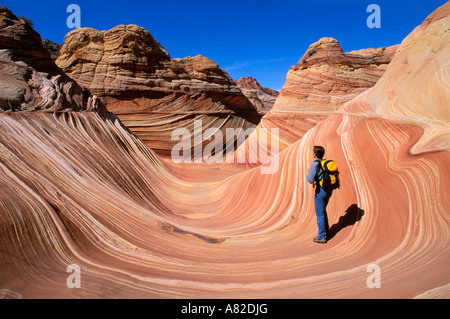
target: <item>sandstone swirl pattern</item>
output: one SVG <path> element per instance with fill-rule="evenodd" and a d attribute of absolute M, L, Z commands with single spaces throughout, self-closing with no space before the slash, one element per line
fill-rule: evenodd
<path fill-rule="evenodd" d="M 436 11 L 399 46 L 397 54 L 379 82 L 305 133 L 301 139 L 286 145 L 277 158 L 280 168 L 272 175 L 261 175 L 261 167 L 237 168 L 232 165 L 170 165 L 127 129 L 114 114 L 99 111 L 13 112 L 0 113 L 0 251 L 0 293 L 5 297 L 92 297 L 239 298 L 362 298 L 449 298 L 450 226 L 448 197 L 450 165 L 447 118 L 438 116 L 448 114 L 449 8 L 448 2 Z M 312 147 L 315 143 L 325 145 L 328 156 L 338 160 L 342 174 L 342 189 L 337 191 L 330 204 L 329 213 L 332 237 L 327 245 L 316 246 L 311 240 L 316 234 L 311 186 L 304 181 L 312 156 Z M 82 272 L 81 289 L 68 289 L 66 267 L 71 264 L 80 265 Z M 369 289 L 365 283 L 368 277 L 367 266 L 374 263 L 381 267 L 381 289 Z M 430 97 L 425 108 L 420 99 L 410 99 L 408 92 L 413 86 L 417 97 Z M 403 77 L 411 84 L 386 88 Z M 423 78 L 433 78 L 428 87 L 420 84 Z"/>

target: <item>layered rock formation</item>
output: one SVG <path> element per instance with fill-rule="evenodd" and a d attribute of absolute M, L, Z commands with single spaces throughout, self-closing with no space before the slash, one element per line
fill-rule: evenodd
<path fill-rule="evenodd" d="M 213 61 L 203 56 L 189 57 L 182 59 L 172 59 L 166 50 L 144 29 L 135 25 L 120 25 L 108 31 L 100 31 L 89 28 L 75 29 L 65 37 L 65 43 L 56 62 L 67 74 L 90 92 L 100 98 L 110 112 L 114 113 L 141 139 L 161 155 L 169 155 L 174 145 L 170 133 L 177 127 L 189 128 L 193 134 L 194 120 L 201 120 L 205 128 L 213 125 L 222 129 L 225 135 L 226 128 L 248 128 L 256 126 L 261 117 L 255 107 L 244 95 L 227 73 Z"/>
<path fill-rule="evenodd" d="M 258 104 L 262 104 L 261 109 L 268 110 L 272 109 L 273 105 L 274 105 L 275 101 L 279 94 L 279 92 L 266 87 L 262 87 L 257 80 L 251 77 L 242 77 L 236 81 L 236 85 L 241 88 L 244 94 L 251 100 L 253 104 L 257 105 Z"/>
<path fill-rule="evenodd" d="M 449 298 L 450 201 L 447 195 L 450 183 L 447 178 L 450 165 L 447 129 L 449 122 L 443 115 L 450 104 L 448 85 L 450 3 L 446 3 L 405 39 L 381 80 L 365 93 L 350 101 L 306 133 L 301 139 L 289 145 L 272 161 L 279 161 L 279 169 L 270 174 L 261 174 L 262 166 L 239 172 L 221 165 L 189 164 L 172 165 L 169 170 L 164 161 L 121 124 L 118 118 L 108 112 L 3 112 L 0 116 L 0 295 L 7 298 L 318 298 Z M 333 194 L 329 207 L 330 238 L 326 245 L 317 245 L 311 240 L 317 233 L 314 210 L 313 188 L 304 180 L 313 157 L 312 150 L 317 143 L 326 147 L 326 157 L 338 161 L 342 187 Z M 70 288 L 74 266 L 81 270 L 80 288 Z M 380 269 L 380 288 L 371 288 L 374 265 Z M 408 91 L 416 98 L 410 99 Z"/>
<path fill-rule="evenodd" d="M 286 82 L 271 111 L 266 114 L 263 120 L 266 127 L 279 127 L 281 138 L 287 146 L 302 137 L 306 132 L 344 104 L 375 85 L 385 71 L 397 49 L 397 46 L 375 49 L 364 49 L 345 53 L 336 39 L 326 37 L 310 45 L 308 49 L 296 65 L 291 67 L 286 78 Z"/>
<path fill-rule="evenodd" d="M 24 21 L 18 19 L 8 8 L 0 7 L 0 111 L 14 111 L 45 110 L 50 111 L 73 110 L 98 110 L 102 108 L 101 103 L 87 92 L 83 92 L 82 88 L 74 81 L 67 76 L 54 64 L 47 50 L 43 47 L 40 35 Z"/>
<path fill-rule="evenodd" d="M 297 64 L 291 68 L 287 75 L 286 82 L 275 105 L 274 110 L 281 111 L 310 111 L 329 112 L 337 109 L 345 103 L 374 85 L 384 73 L 396 50 L 397 46 L 377 49 L 367 49 L 345 53 L 335 38 L 323 38 L 315 43 L 311 44 L 306 52 Z"/>

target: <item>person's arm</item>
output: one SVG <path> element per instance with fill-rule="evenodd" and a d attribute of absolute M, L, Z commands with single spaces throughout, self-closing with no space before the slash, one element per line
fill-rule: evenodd
<path fill-rule="evenodd" d="M 316 161 L 312 163 L 310 167 L 307 175 L 307 179 L 308 183 L 313 184 L 315 182 L 315 178 L 317 170 L 317 165 L 318 163 Z"/>

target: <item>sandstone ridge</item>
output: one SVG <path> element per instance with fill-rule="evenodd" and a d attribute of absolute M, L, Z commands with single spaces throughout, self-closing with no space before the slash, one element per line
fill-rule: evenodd
<path fill-rule="evenodd" d="M 397 46 L 375 49 L 366 49 L 344 53 L 337 40 L 333 38 L 325 37 L 310 45 L 308 49 L 296 65 L 292 66 L 288 72 L 286 82 L 274 107 L 273 111 L 312 111 L 327 112 L 336 110 L 345 103 L 374 85 L 383 74 L 395 53 Z"/>
<path fill-rule="evenodd" d="M 296 65 L 292 66 L 287 74 L 285 83 L 271 110 L 262 118 L 262 126 L 270 128 L 279 128 L 280 132 L 281 145 L 287 146 L 298 140 L 309 130 L 352 99 L 374 86 L 383 75 L 394 55 L 398 46 L 374 49 L 362 49 L 345 53 L 335 38 L 325 37 L 311 44 Z"/>
<path fill-rule="evenodd" d="M 223 111 L 257 113 L 254 107 L 245 97 L 228 74 L 213 61 L 203 56 L 188 57 L 181 59 L 171 59 L 169 54 L 160 43 L 156 41 L 146 29 L 135 25 L 119 25 L 107 31 L 100 31 L 90 28 L 82 28 L 74 30 L 66 35 L 64 44 L 56 61 L 57 65 L 80 84 L 101 98 L 109 108 L 113 109 L 119 113 L 126 112 L 130 102 L 142 97 L 146 98 L 146 107 L 139 103 L 143 110 L 154 111 Z M 169 95 L 179 97 L 183 96 L 187 100 L 191 99 L 197 102 L 197 107 L 185 103 L 176 106 L 160 103 L 160 99 Z M 209 105 L 202 105 L 201 98 L 215 100 Z"/>

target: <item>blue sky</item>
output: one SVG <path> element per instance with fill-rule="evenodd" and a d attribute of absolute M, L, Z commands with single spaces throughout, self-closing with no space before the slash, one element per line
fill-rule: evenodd
<path fill-rule="evenodd" d="M 446 2 L 446 0 L 300 0 L 293 1 L 215 0 L 156 1 L 152 0 L 111 0 L 107 1 L 81 0 L 0 0 L 0 5 L 8 7 L 17 15 L 25 15 L 33 20 L 35 29 L 40 33 L 42 38 L 62 44 L 65 35 L 70 31 L 66 23 L 67 17 L 71 14 L 66 12 L 68 4 L 78 4 L 81 9 L 81 27 L 90 27 L 101 30 L 107 30 L 119 24 L 136 24 L 145 28 L 167 49 L 172 58 L 179 58 L 201 54 L 215 61 L 236 80 L 243 76 L 251 76 L 257 79 L 262 85 L 277 90 L 281 90 L 290 66 L 295 65 L 307 49 L 310 44 L 323 37 L 335 37 L 346 52 L 364 48 L 376 48 L 398 44 L 433 11 Z M 371 13 L 366 12 L 368 4 L 378 4 L 381 9 L 381 28 L 370 29 L 365 22 Z"/>

